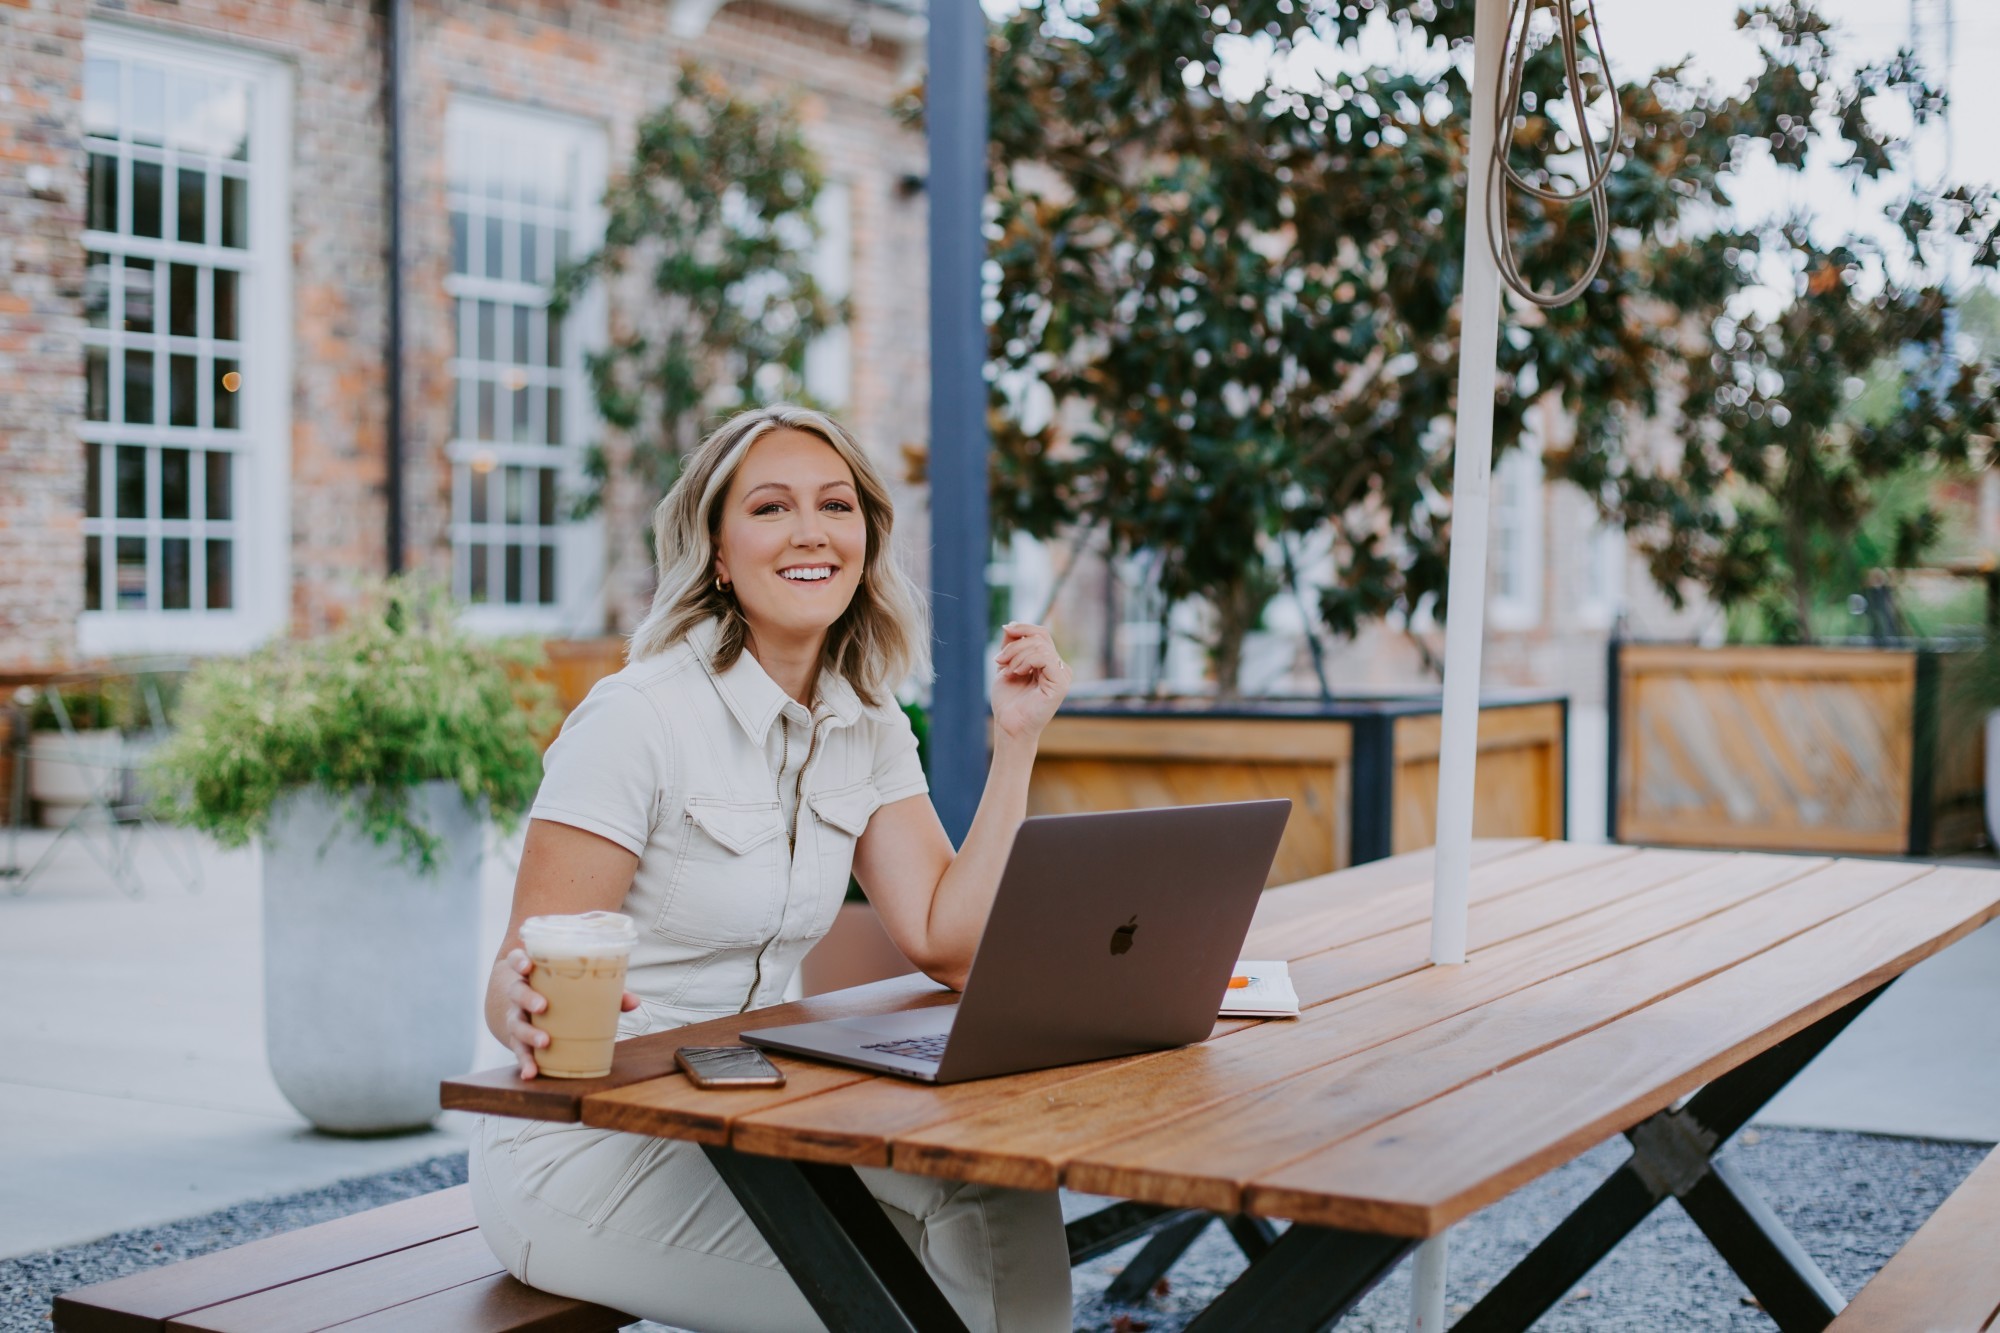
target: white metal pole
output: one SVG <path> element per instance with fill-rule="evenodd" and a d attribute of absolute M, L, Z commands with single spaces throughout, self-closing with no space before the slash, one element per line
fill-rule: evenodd
<path fill-rule="evenodd" d="M 1479 0 L 1476 12 L 1461 328 L 1438 796 L 1431 957 L 1438 965 L 1464 962 L 1486 568 L 1493 411 L 1498 336 L 1499 278 L 1489 243 L 1486 201 L 1493 139 L 1492 108 L 1498 89 L 1507 15 L 1505 0 Z"/>
<path fill-rule="evenodd" d="M 1440 743 L 1431 957 L 1434 964 L 1459 964 L 1465 961 L 1480 669 L 1485 597 L 1494 389 L 1497 366 L 1499 279 L 1490 244 L 1487 198 L 1494 133 L 1493 108 L 1499 90 L 1508 11 L 1505 0 L 1476 0 L 1462 306 L 1442 726 Z M 1410 1328 L 1413 1333 L 1439 1333 L 1443 1329 L 1449 1232 L 1424 1242 L 1414 1263 Z"/>

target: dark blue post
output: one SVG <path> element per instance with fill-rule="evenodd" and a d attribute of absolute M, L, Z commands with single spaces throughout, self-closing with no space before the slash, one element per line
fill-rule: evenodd
<path fill-rule="evenodd" d="M 930 734 L 932 799 L 954 843 L 968 831 L 984 782 L 988 754 L 986 680 L 988 517 L 985 359 L 986 336 L 981 313 L 982 266 L 985 256 L 981 217 L 986 181 L 987 112 L 986 21 L 979 0 L 933 0 L 929 10 L 926 124 L 929 164 L 931 429 L 928 473 L 931 497 L 931 600 L 936 668 Z"/>

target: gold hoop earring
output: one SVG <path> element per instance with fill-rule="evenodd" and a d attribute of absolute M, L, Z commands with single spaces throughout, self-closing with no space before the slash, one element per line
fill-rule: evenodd
<path fill-rule="evenodd" d="M 733 585 L 725 585 L 718 576 L 714 582 L 715 589 L 719 594 L 728 595 Z"/>

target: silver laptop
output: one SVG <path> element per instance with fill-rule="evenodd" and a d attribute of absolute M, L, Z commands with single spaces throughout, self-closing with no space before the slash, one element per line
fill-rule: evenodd
<path fill-rule="evenodd" d="M 1269 800 L 1190 807 L 1030 818 L 1019 829 L 963 992 L 956 1005 L 745 1031 L 741 1039 L 756 1046 L 945 1083 L 1186 1045 L 1209 1035 L 1289 815 L 1290 800 Z"/>

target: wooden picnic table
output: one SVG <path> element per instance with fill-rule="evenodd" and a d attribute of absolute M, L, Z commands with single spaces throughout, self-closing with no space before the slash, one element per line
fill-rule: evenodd
<path fill-rule="evenodd" d="M 700 1141 L 831 1329 L 954 1328 L 958 1321 L 849 1168 L 865 1165 L 1034 1189 L 1064 1188 L 1132 1201 L 1071 1227 L 1072 1252 L 1095 1253 L 1162 1223 L 1223 1214 L 1254 1261 L 1191 1329 L 1317 1328 L 1344 1313 L 1415 1245 L 1621 1131 L 1633 1156 L 1454 1328 L 1525 1329 L 1666 1198 L 1677 1198 L 1784 1330 L 1822 1328 L 1844 1300 L 1718 1150 L 1892 979 L 2000 913 L 2000 872 L 1909 863 L 1522 841 L 1476 844 L 1466 965 L 1429 965 L 1430 853 L 1403 855 L 1266 892 L 1243 955 L 1287 959 L 1305 1011 L 1297 1021 L 1225 1021 L 1195 1047 L 939 1087 L 783 1056 L 784 1088 L 703 1092 L 672 1070 L 676 1046 L 732 1042 L 742 1029 L 945 1002 L 951 993 L 914 976 L 621 1042 L 612 1076 L 592 1081 L 520 1080 L 504 1069 L 446 1083 L 445 1106 Z M 1284 1232 L 1245 1219 L 1289 1219 Z"/>

